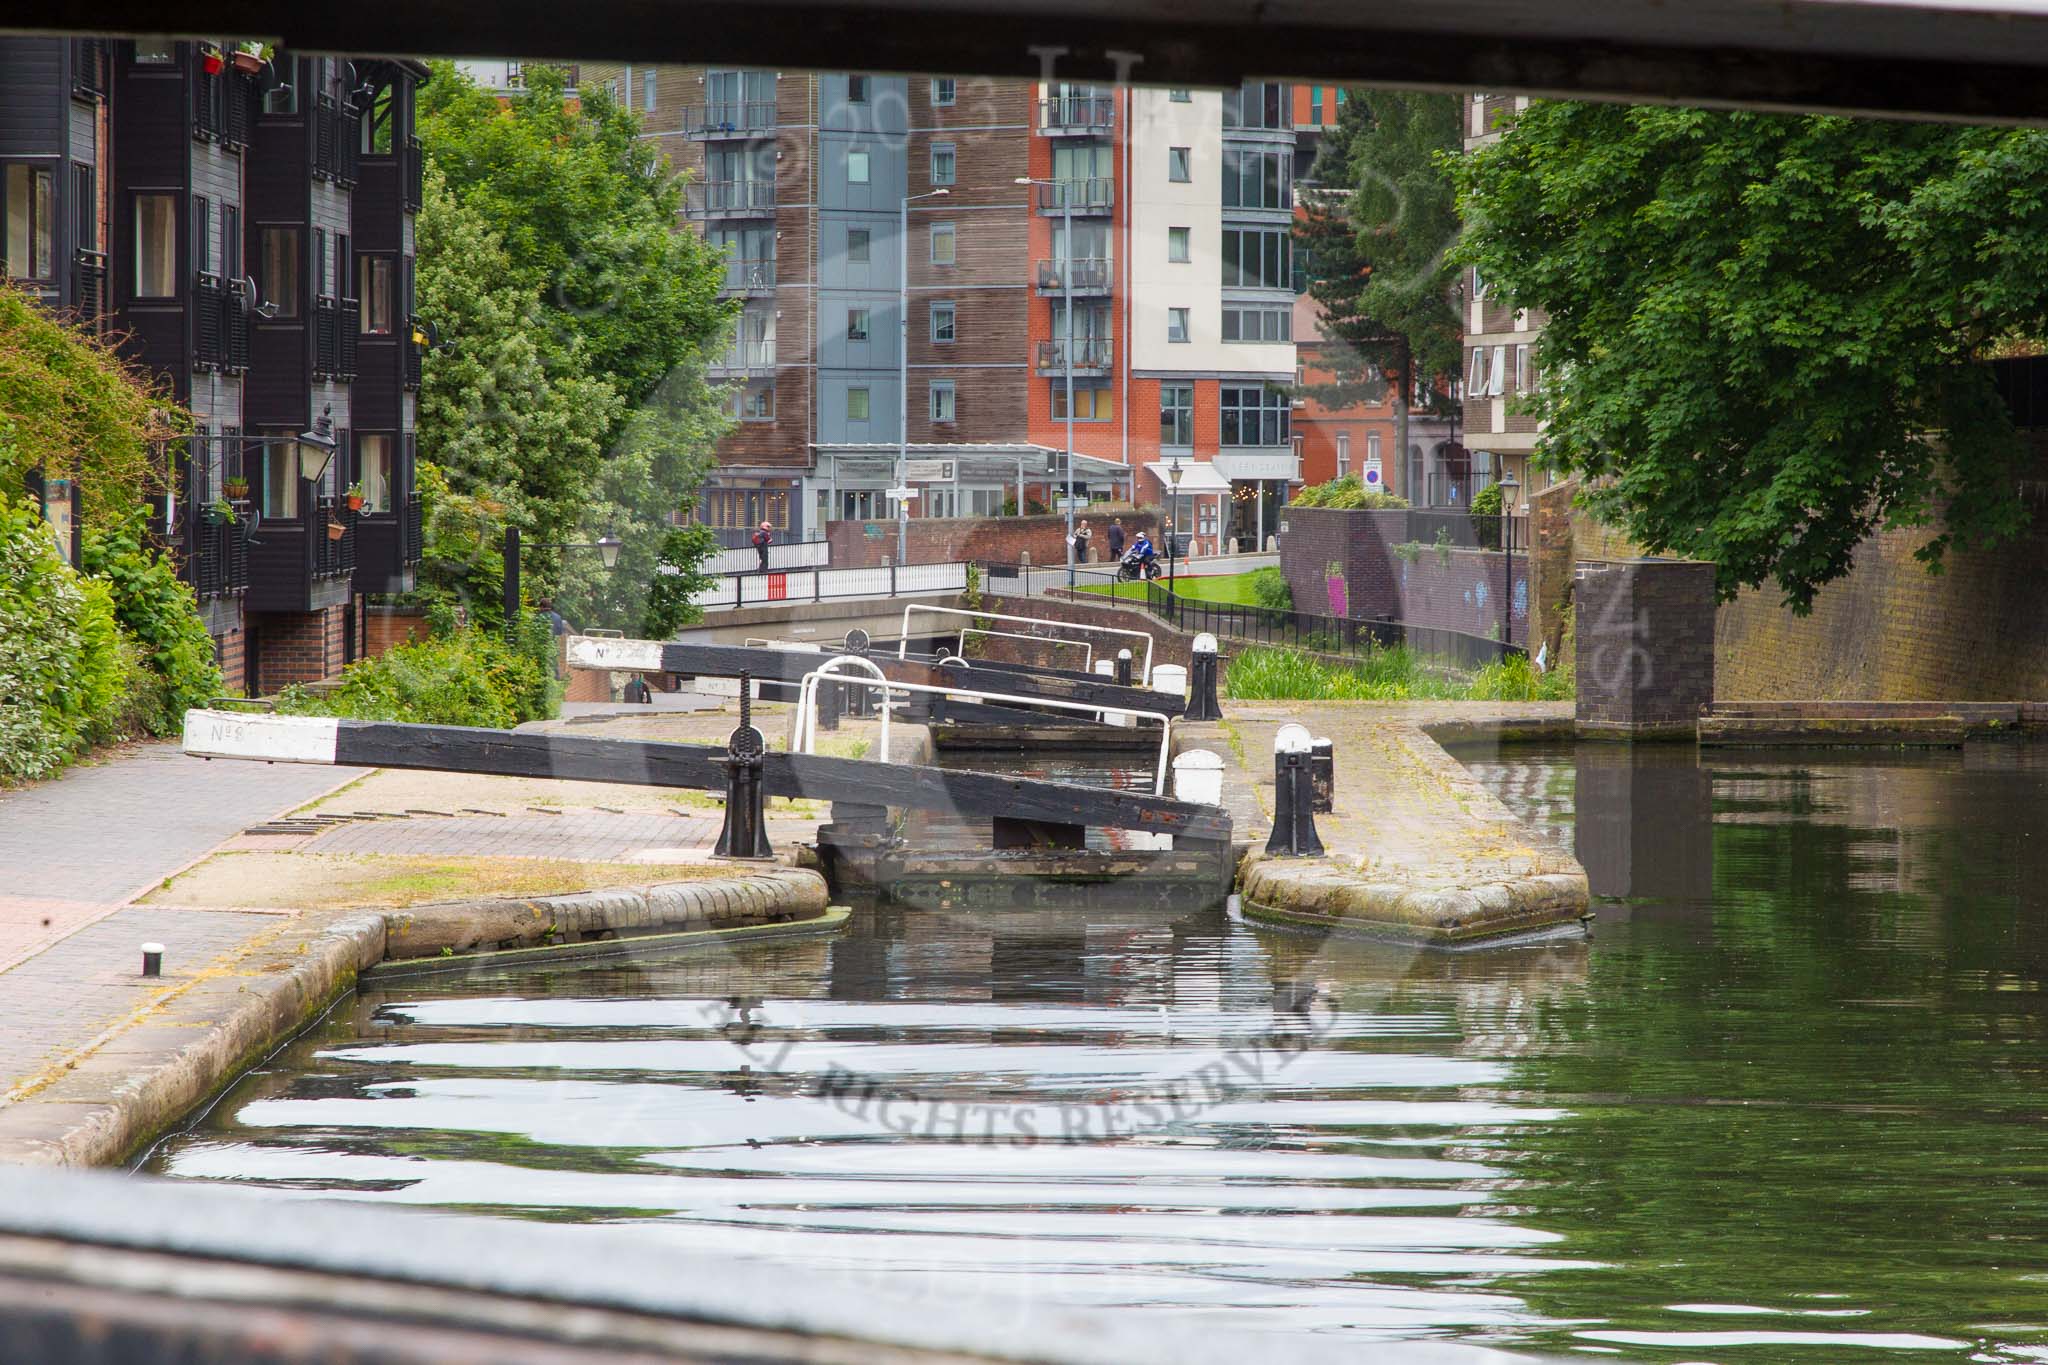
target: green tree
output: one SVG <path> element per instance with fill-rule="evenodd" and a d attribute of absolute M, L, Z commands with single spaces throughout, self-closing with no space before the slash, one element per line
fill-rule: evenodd
<path fill-rule="evenodd" d="M 1380 399 L 1389 381 L 1394 387 L 1397 450 L 1406 452 L 1410 376 L 1427 380 L 1459 373 L 1462 335 L 1452 290 L 1457 270 L 1448 255 L 1460 232 L 1450 165 L 1460 145 L 1460 104 L 1457 96 L 1356 88 L 1347 92 L 1337 123 L 1319 150 L 1296 229 L 1296 249 L 1304 254 L 1311 294 L 1323 309 L 1319 328 L 1326 339 L 1344 344 L 1327 352 L 1331 381 L 1315 386 L 1316 396 L 1336 406 Z M 1432 390 L 1431 410 L 1449 416 L 1448 395 Z"/>
<path fill-rule="evenodd" d="M 1585 477 L 1590 507 L 1648 549 L 1713 560 L 1723 596 L 1773 578 L 1794 611 L 1809 610 L 1816 588 L 1848 570 L 1855 546 L 1880 526 L 1935 526 L 1920 556 L 1934 570 L 1952 545 L 1989 546 L 2025 524 L 2016 486 L 2020 445 L 1980 358 L 2003 337 L 2039 334 L 2048 301 L 2048 233 L 2042 213 L 2048 141 L 2041 133 L 1691 109 L 1535 102 L 1496 144 L 1464 160 L 1458 174 L 1468 233 L 1459 250 L 1516 306 L 1549 313 L 1536 356 L 1545 382 L 1532 407 L 1546 422 L 1537 455 L 1553 469 Z"/>

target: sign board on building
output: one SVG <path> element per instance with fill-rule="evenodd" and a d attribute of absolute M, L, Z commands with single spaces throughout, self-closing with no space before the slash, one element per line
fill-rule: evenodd
<path fill-rule="evenodd" d="M 955 477 L 955 461 L 940 459 L 912 459 L 905 462 L 905 483 L 918 483 L 952 482 Z"/>
<path fill-rule="evenodd" d="M 1370 454 L 1365 461 L 1363 476 L 1364 485 L 1369 489 L 1378 489 L 1383 487 L 1383 469 L 1380 457 Z"/>
<path fill-rule="evenodd" d="M 888 498 L 894 501 L 901 501 L 914 500 L 920 496 L 918 489 L 905 486 L 888 488 L 885 492 Z"/>

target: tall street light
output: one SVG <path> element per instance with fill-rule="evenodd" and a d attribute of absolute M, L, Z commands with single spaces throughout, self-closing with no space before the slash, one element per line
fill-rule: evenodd
<path fill-rule="evenodd" d="M 1512 470 L 1504 465 L 1502 474 L 1497 482 L 1502 491 L 1501 506 L 1502 510 L 1501 541 L 1505 552 L 1506 582 L 1503 603 L 1503 642 L 1512 644 L 1512 615 L 1514 552 L 1512 541 L 1513 523 L 1512 518 L 1519 485 Z"/>
<path fill-rule="evenodd" d="M 616 569 L 623 542 L 609 529 L 593 543 L 537 543 L 523 547 L 518 527 L 507 525 L 504 531 L 503 550 L 504 563 L 503 602 L 507 640 L 516 640 L 522 603 L 521 560 L 522 548 L 565 551 L 576 550 L 595 550 L 605 571 Z"/>
<path fill-rule="evenodd" d="M 1016 177 L 1015 184 L 1053 186 L 1060 195 L 1062 214 L 1062 250 L 1054 253 L 1055 263 L 1060 270 L 1063 306 L 1065 315 L 1064 362 L 1066 453 L 1065 506 L 1067 559 L 1070 591 L 1076 585 L 1076 550 L 1074 516 L 1074 489 L 1075 413 L 1074 390 L 1074 303 L 1072 290 L 1074 262 L 1073 214 L 1073 190 L 1071 184 L 1057 180 L 1035 180 L 1029 177 Z"/>
<path fill-rule="evenodd" d="M 899 493 L 907 490 L 908 369 L 907 362 L 909 326 L 908 317 L 908 206 L 913 201 L 949 195 L 950 189 L 940 188 L 928 192 L 904 197 L 900 206 L 899 238 L 899 436 L 895 488 Z M 908 497 L 897 497 L 899 532 L 897 563 L 901 566 L 907 558 Z"/>
<path fill-rule="evenodd" d="M 1184 471 L 1180 454 L 1176 452 L 1168 457 L 1167 468 L 1170 490 L 1167 548 L 1169 563 L 1169 595 L 1174 593 L 1177 553 L 1176 549 L 1179 523 L 1178 488 Z"/>

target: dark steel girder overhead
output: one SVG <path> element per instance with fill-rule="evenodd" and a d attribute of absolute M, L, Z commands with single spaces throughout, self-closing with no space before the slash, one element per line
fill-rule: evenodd
<path fill-rule="evenodd" d="M 1159 85 L 1230 84 L 1247 75 L 1989 121 L 2048 122 L 2048 4 L 2037 0 L 1482 0 L 749 0 L 584 0 L 98 0 L 9 0 L 0 23 L 16 30 L 217 33 L 266 35 L 307 50 L 651 62 L 722 61 L 776 67 L 1024 75 L 1051 69 L 1061 78 L 1116 79 Z"/>

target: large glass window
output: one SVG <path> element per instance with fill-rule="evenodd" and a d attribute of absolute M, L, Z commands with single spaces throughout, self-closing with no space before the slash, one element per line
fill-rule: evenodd
<path fill-rule="evenodd" d="M 1109 421 L 1114 419 L 1114 391 L 1107 387 L 1078 387 L 1074 388 L 1074 415 L 1076 421 Z M 1058 420 L 1066 420 L 1066 386 L 1064 378 L 1052 380 L 1050 416 Z"/>
<path fill-rule="evenodd" d="M 5 168 L 5 275 L 15 279 L 48 280 L 54 278 L 54 202 L 53 173 L 48 169 L 12 163 Z"/>
<path fill-rule="evenodd" d="M 135 196 L 135 297 L 142 299 L 172 298 L 177 294 L 176 247 L 176 195 L 168 193 L 146 193 Z"/>
<path fill-rule="evenodd" d="M 1221 426 L 1220 439 L 1223 446 L 1286 446 L 1291 444 L 1290 419 L 1290 399 L 1284 389 L 1262 385 L 1226 385 L 1220 387 Z"/>
<path fill-rule="evenodd" d="M 284 429 L 268 429 L 259 434 L 269 440 L 261 448 L 259 463 L 262 474 L 262 484 L 259 490 L 262 516 L 272 518 L 295 519 L 299 513 L 298 497 L 299 487 L 297 449 L 294 432 Z"/>
<path fill-rule="evenodd" d="M 1274 82 L 1246 82 L 1238 90 L 1226 92 L 1223 97 L 1223 128 L 1285 130 L 1291 126 L 1289 88 L 1286 84 Z"/>
<path fill-rule="evenodd" d="M 1226 342 L 1283 343 L 1291 340 L 1291 310 L 1286 306 L 1260 306 L 1226 305 L 1222 311 L 1222 339 Z"/>
<path fill-rule="evenodd" d="M 1284 209 L 1291 207 L 1291 152 L 1225 148 L 1222 160 L 1222 200 L 1225 207 Z"/>
<path fill-rule="evenodd" d="M 358 435 L 357 479 L 363 490 L 364 502 L 361 511 L 372 514 L 383 514 L 392 511 L 393 439 L 390 435 L 365 435 Z"/>
<path fill-rule="evenodd" d="M 391 335 L 394 329 L 394 297 L 393 280 L 395 261 L 389 256 L 364 255 L 358 261 L 358 296 L 360 303 L 360 331 L 366 335 Z"/>
<path fill-rule="evenodd" d="M 296 227 L 272 227 L 263 227 L 260 234 L 259 301 L 275 310 L 272 316 L 278 319 L 296 319 L 301 315 L 300 284 L 299 232 Z"/>
<path fill-rule="evenodd" d="M 1194 443 L 1193 428 L 1194 385 L 1190 383 L 1163 383 L 1161 387 L 1161 442 L 1162 446 L 1191 447 Z"/>
<path fill-rule="evenodd" d="M 1226 226 L 1222 233 L 1222 286 L 1227 287 L 1266 288 L 1288 288 L 1291 283 L 1291 242 L 1288 230 L 1280 228 L 1242 228 Z"/>

